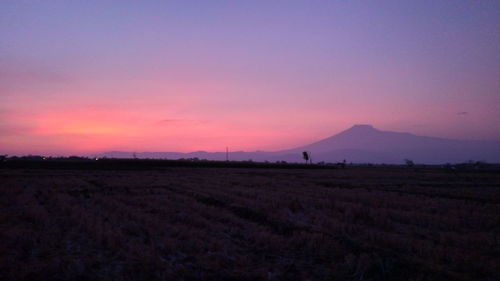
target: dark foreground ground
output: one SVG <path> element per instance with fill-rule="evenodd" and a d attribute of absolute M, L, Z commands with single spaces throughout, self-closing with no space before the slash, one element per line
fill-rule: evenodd
<path fill-rule="evenodd" d="M 308 169 L 164 167 L 160 169 L 122 170 L 18 169 L 0 169 L 0 280 L 415 280 L 500 280 L 500 174 L 496 172 L 460 172 L 437 169 L 384 168 Z"/>

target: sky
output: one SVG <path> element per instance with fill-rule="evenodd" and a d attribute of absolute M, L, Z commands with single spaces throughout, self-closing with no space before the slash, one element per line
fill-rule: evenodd
<path fill-rule="evenodd" d="M 369 1 L 344 0 L 314 1 L 186 1 L 76 1 L 46 1 L 0 0 L 0 154 L 85 155 L 112 150 L 135 151 L 224 151 L 227 145 L 233 150 L 278 150 L 302 145 L 336 134 L 356 124 L 371 124 L 378 129 L 413 133 L 419 135 L 463 139 L 500 139 L 500 0 Z"/>

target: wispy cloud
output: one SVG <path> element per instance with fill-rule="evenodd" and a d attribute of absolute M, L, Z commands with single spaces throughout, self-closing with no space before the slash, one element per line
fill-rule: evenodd
<path fill-rule="evenodd" d="M 49 67 L 33 61 L 27 60 L 17 60 L 0 58 L 1 67 L 0 68 L 0 81 L 3 83 L 10 83 L 14 84 L 23 83 L 67 83 L 73 81 L 69 76 Z"/>
<path fill-rule="evenodd" d="M 165 125 L 169 125 L 185 123 L 196 124 L 200 123 L 202 122 L 198 120 L 188 119 L 184 119 L 180 118 L 178 119 L 164 119 L 157 122 L 156 125 L 160 125 L 161 126 Z"/>
<path fill-rule="evenodd" d="M 0 136 L 4 137 L 9 136 L 23 136 L 27 135 L 32 134 L 36 126 L 24 124 L 4 124 L 0 123 Z"/>
<path fill-rule="evenodd" d="M 463 112 L 458 112 L 457 115 L 464 115 L 462 116 L 467 115 L 470 113 L 466 111 L 461 111 Z"/>

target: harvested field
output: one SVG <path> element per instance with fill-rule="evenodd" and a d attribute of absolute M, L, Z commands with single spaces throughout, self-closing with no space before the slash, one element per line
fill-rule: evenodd
<path fill-rule="evenodd" d="M 344 169 L 204 168 L 171 167 L 147 170 L 0 169 L 0 274 L 3 280 L 416 280 L 500 280 L 500 174 L 496 172 L 452 172 L 441 169 L 408 169 L 397 167 L 357 167 Z"/>

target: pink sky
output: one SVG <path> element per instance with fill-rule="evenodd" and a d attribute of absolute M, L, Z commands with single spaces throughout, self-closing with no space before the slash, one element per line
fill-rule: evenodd
<path fill-rule="evenodd" d="M 499 5 L 480 1 L 470 4 L 459 1 L 444 1 L 437 4 L 406 4 L 388 1 L 381 5 L 362 4 L 358 1 L 326 1 L 314 6 L 305 1 L 292 1 L 289 5 L 231 4 L 215 2 L 204 8 L 187 4 L 141 4 L 125 1 L 114 10 L 104 4 L 70 4 L 64 1 L 38 2 L 8 1 L 1 12 L 0 35 L 4 43 L 0 47 L 0 154 L 35 154 L 54 155 L 87 154 L 112 150 L 139 151 L 223 151 L 227 145 L 233 150 L 279 150 L 301 145 L 330 136 L 358 123 L 373 124 L 376 128 L 440 137 L 470 139 L 500 139 L 500 64 Z"/>

